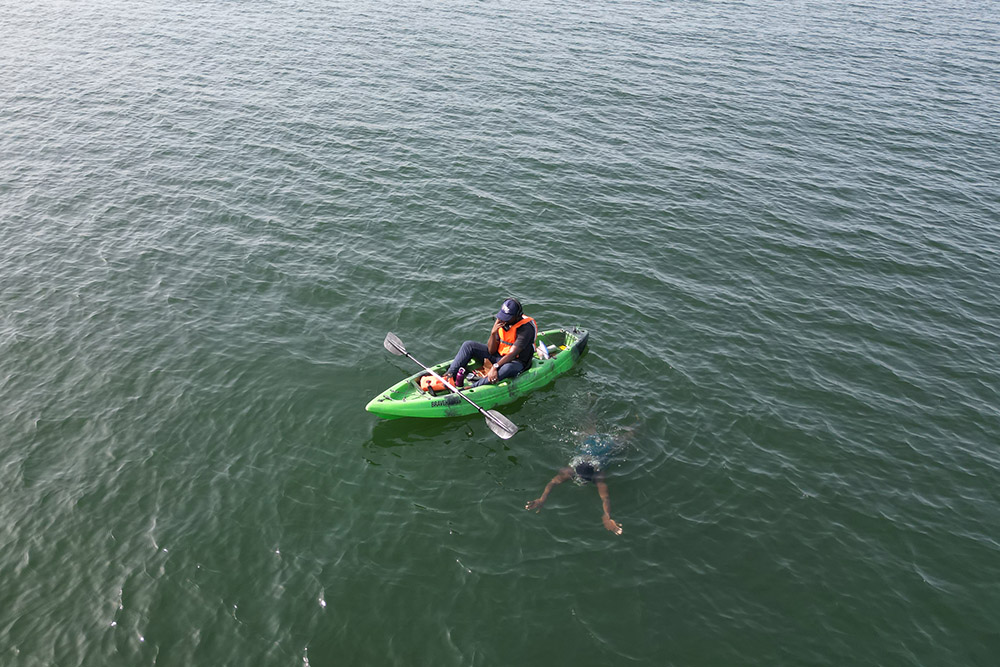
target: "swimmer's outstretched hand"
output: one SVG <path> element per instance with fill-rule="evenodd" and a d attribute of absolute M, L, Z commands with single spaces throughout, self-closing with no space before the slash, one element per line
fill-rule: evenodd
<path fill-rule="evenodd" d="M 541 498 L 529 501 L 524 505 L 526 510 L 536 509 L 536 513 L 540 511 L 545 501 Z"/>
<path fill-rule="evenodd" d="M 622 534 L 623 530 L 621 525 L 615 521 L 609 516 L 604 516 L 603 521 L 605 528 L 610 531 L 617 535 Z"/>

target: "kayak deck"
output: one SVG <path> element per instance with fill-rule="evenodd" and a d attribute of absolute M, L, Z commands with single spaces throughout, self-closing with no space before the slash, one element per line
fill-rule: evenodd
<path fill-rule="evenodd" d="M 467 385 L 459 391 L 485 410 L 514 401 L 548 384 L 574 366 L 586 349 L 589 332 L 574 328 L 547 330 L 539 333 L 536 343 L 539 347 L 544 344 L 551 358 L 543 359 L 536 350 L 531 367 L 514 378 L 473 388 Z M 478 410 L 467 401 L 449 390 L 437 392 L 425 392 L 419 388 L 420 378 L 428 374 L 424 369 L 397 383 L 369 402 L 364 409 L 385 418 L 411 417 L 428 418 L 443 418 L 475 414 Z M 451 363 L 450 359 L 430 367 L 435 372 L 442 376 Z M 481 368 L 481 363 L 470 365 L 470 370 Z"/>

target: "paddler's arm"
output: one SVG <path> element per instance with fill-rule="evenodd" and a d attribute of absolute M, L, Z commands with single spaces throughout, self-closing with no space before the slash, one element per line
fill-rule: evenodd
<path fill-rule="evenodd" d="M 533 330 L 528 327 L 522 327 L 518 332 L 516 339 L 508 353 L 500 358 L 497 362 L 493 364 L 487 375 L 490 382 L 496 382 L 500 366 L 516 359 L 521 351 L 527 345 L 533 345 L 534 335 Z M 490 341 L 490 354 L 496 353 L 499 343 L 499 334 L 496 332 L 500 324 L 498 319 L 494 326 Z M 492 344 L 495 339 L 496 345 Z"/>
<path fill-rule="evenodd" d="M 571 478 L 573 473 L 571 468 L 566 467 L 561 469 L 558 474 L 551 479 L 546 486 L 541 496 L 537 499 L 527 502 L 525 506 L 526 510 L 536 509 L 536 511 L 540 511 L 553 487 Z"/>
<path fill-rule="evenodd" d="M 487 374 L 488 381 L 492 383 L 497 381 L 500 367 L 504 364 L 515 359 L 519 350 L 519 346 L 515 343 L 510 352 L 500 358 L 497 362 L 493 363 Z"/>
<path fill-rule="evenodd" d="M 622 534 L 622 529 L 621 524 L 617 523 L 611 518 L 609 513 L 610 509 L 610 502 L 608 488 L 603 473 L 599 472 L 596 478 L 596 484 L 603 506 L 603 513 L 602 520 L 606 529 L 618 535 Z"/>
<path fill-rule="evenodd" d="M 496 354 L 499 347 L 499 336 L 498 331 L 501 326 L 501 322 L 498 318 L 494 323 L 488 338 L 487 345 L 488 351 L 490 355 Z"/>

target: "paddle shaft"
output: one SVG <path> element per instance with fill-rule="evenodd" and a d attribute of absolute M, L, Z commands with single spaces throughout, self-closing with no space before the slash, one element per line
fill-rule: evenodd
<path fill-rule="evenodd" d="M 465 400 L 478 410 L 482 414 L 488 418 L 491 418 L 487 411 L 482 408 L 467 396 L 463 394 L 455 387 L 450 383 L 444 380 L 444 378 L 430 368 L 419 361 L 408 352 L 404 351 L 405 356 L 409 358 L 427 371 L 433 376 L 442 382 L 449 390 Z"/>
<path fill-rule="evenodd" d="M 390 331 L 383 342 L 384 347 L 395 355 L 406 356 L 444 384 L 451 391 L 465 400 L 484 416 L 489 427 L 495 434 L 504 439 L 508 439 L 517 433 L 518 428 L 515 424 L 498 412 L 485 410 L 465 395 L 461 394 L 459 390 L 430 368 L 419 361 L 407 352 L 401 340 Z"/>

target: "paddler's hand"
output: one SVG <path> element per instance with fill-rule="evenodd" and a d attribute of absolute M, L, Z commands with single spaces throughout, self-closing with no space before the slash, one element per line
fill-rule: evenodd
<path fill-rule="evenodd" d="M 526 510 L 536 509 L 536 511 L 540 512 L 540 510 L 544 504 L 545 501 L 540 498 L 534 500 L 528 501 L 525 506 Z"/>
<path fill-rule="evenodd" d="M 604 516 L 603 521 L 605 528 L 610 531 L 617 535 L 622 534 L 623 530 L 620 524 L 615 521 L 609 516 Z"/>
<path fill-rule="evenodd" d="M 498 378 L 498 370 L 499 366 L 497 364 L 493 364 L 489 370 L 486 377 L 490 383 L 495 383 Z"/>

